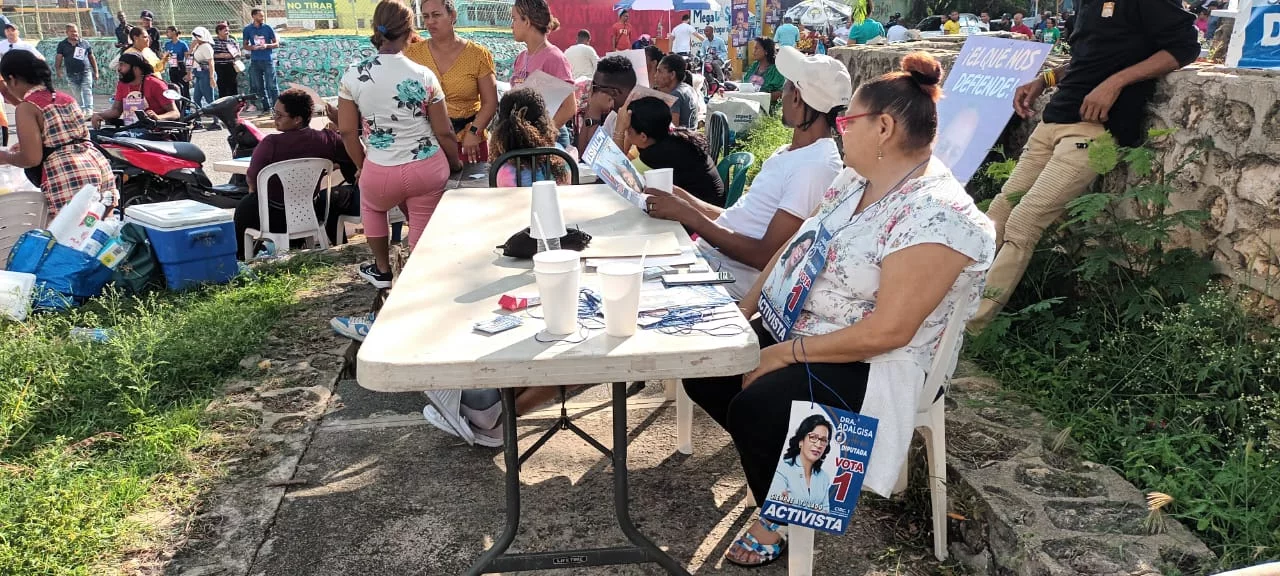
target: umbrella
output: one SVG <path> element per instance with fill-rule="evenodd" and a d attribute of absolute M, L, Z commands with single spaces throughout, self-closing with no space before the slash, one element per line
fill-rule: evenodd
<path fill-rule="evenodd" d="M 697 10 L 720 10 L 719 0 L 622 0 L 613 6 L 615 11 L 626 9 L 637 11 L 674 11 Z"/>
<path fill-rule="evenodd" d="M 788 17 L 804 26 L 821 26 L 850 19 L 852 14 L 852 7 L 847 4 L 826 0 L 804 0 L 785 12 L 784 16 Z"/>

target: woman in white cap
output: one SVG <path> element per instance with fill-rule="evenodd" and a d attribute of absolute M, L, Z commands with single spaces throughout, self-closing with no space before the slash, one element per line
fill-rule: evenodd
<path fill-rule="evenodd" d="M 193 42 L 187 68 L 188 72 L 187 79 L 192 86 L 192 100 L 198 108 L 212 103 L 214 99 L 212 86 L 215 62 L 212 41 L 212 36 L 207 28 L 202 26 L 192 29 Z M 215 119 L 213 128 L 217 129 L 217 120 Z"/>
<path fill-rule="evenodd" d="M 922 52 L 905 56 L 900 69 L 860 86 L 836 127 L 842 135 L 845 169 L 829 187 L 818 210 L 805 221 L 793 238 L 814 237 L 801 261 L 804 273 L 789 274 L 780 250 L 739 306 L 756 330 L 761 348 L 759 367 L 743 376 L 685 380 L 685 389 L 732 437 L 752 493 L 771 497 L 761 504 L 776 517 L 814 527 L 825 503 L 830 510 L 851 509 L 860 486 L 887 497 L 897 481 L 912 436 L 918 399 L 951 314 L 971 317 L 981 297 L 984 279 L 995 253 L 995 229 L 944 164 L 933 157 L 943 68 L 934 57 Z M 795 435 L 792 423 L 816 409 L 835 408 L 878 420 L 869 454 L 842 449 L 865 437 L 859 426 L 838 418 L 835 433 L 804 435 L 802 449 L 867 460 L 864 474 L 839 474 L 822 487 L 820 474 L 789 475 L 784 446 Z M 761 517 L 725 554 L 728 562 L 758 567 L 777 560 L 786 549 L 779 522 Z M 829 493 L 826 503 L 805 496 Z M 788 494 L 769 490 L 785 483 Z M 943 366 L 954 365 L 955 357 L 944 359 Z M 843 490 L 827 490 L 843 481 Z"/>

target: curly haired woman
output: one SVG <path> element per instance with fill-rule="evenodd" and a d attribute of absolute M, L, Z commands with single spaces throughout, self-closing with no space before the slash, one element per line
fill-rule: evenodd
<path fill-rule="evenodd" d="M 519 89 L 509 93 L 501 100 L 498 113 L 498 120 L 494 128 L 489 146 L 495 158 L 509 151 L 537 148 L 555 147 L 558 131 L 554 128 L 543 99 L 539 93 L 530 89 Z M 551 158 L 548 167 L 517 168 L 514 164 L 508 163 L 499 170 L 497 179 L 499 187 L 530 186 L 534 181 L 555 180 L 561 184 L 570 184 L 570 174 L 560 158 Z"/>

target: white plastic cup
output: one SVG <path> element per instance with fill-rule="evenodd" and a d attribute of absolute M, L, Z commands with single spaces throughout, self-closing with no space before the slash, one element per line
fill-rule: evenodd
<path fill-rule="evenodd" d="M 627 337 L 634 335 L 637 329 L 639 301 L 643 277 L 643 268 L 637 264 L 625 263 L 616 263 L 598 267 L 597 272 L 601 279 L 603 307 L 605 318 L 605 331 L 608 336 Z"/>
<path fill-rule="evenodd" d="M 554 335 L 566 335 L 576 333 L 578 326 L 578 309 L 581 267 L 580 262 L 580 253 L 568 250 L 551 250 L 535 254 L 534 259 L 534 272 L 547 333 Z"/>
<path fill-rule="evenodd" d="M 673 188 L 673 169 L 669 168 L 661 168 L 659 169 L 650 169 L 644 173 L 645 182 L 647 187 L 663 191 L 667 193 L 671 193 Z"/>
<path fill-rule="evenodd" d="M 530 226 L 531 236 L 536 239 L 559 239 L 567 233 L 561 208 L 558 202 L 558 194 L 555 181 L 538 181 L 533 184 L 532 188 Z"/>

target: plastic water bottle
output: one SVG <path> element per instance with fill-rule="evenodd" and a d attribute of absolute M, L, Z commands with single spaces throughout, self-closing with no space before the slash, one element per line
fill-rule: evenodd
<path fill-rule="evenodd" d="M 262 246 L 256 254 L 254 258 L 269 258 L 275 256 L 277 251 L 275 244 L 271 239 L 262 239 Z"/>
<path fill-rule="evenodd" d="M 111 330 L 98 328 L 74 327 L 70 329 L 70 336 L 72 340 L 84 342 L 95 342 L 99 343 L 106 342 L 113 334 Z"/>

